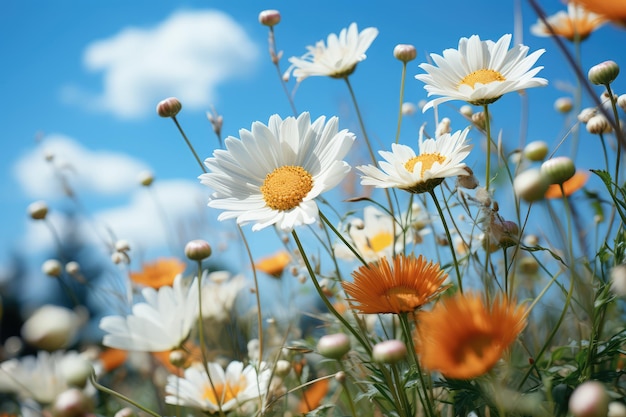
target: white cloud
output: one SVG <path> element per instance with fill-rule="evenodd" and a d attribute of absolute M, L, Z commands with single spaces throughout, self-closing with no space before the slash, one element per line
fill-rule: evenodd
<path fill-rule="evenodd" d="M 144 163 L 125 154 L 108 151 L 87 149 L 69 137 L 62 135 L 52 135 L 43 139 L 40 145 L 18 159 L 13 168 L 13 174 L 22 189 L 29 198 L 50 200 L 64 197 L 61 177 L 66 179 L 72 190 L 82 193 L 104 194 L 109 195 L 127 192 L 138 186 L 137 177 L 139 173 L 147 168 Z M 48 162 L 45 156 L 52 156 L 52 160 Z"/>
<path fill-rule="evenodd" d="M 216 89 L 222 82 L 249 73 L 259 54 L 258 48 L 250 39 L 242 27 L 229 16 L 219 11 L 178 11 L 153 28 L 127 28 L 110 38 L 94 42 L 87 47 L 84 56 L 84 64 L 90 71 L 103 73 L 103 91 L 99 96 L 92 97 L 73 86 L 67 87 L 64 92 L 65 98 L 126 118 L 140 117 L 154 111 L 158 101 L 170 96 L 177 96 L 186 108 L 205 109 L 216 100 Z"/>

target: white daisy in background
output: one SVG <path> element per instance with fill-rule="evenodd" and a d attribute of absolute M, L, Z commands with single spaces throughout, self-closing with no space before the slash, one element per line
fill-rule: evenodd
<path fill-rule="evenodd" d="M 328 76 L 334 78 L 343 78 L 351 74 L 355 69 L 357 64 L 366 58 L 365 53 L 378 34 L 378 29 L 371 27 L 359 32 L 356 23 L 352 23 L 347 29 L 342 29 L 339 35 L 329 34 L 326 45 L 323 40 L 318 42 L 313 46 L 307 46 L 308 52 L 300 58 L 294 57 L 288 58 L 292 66 L 287 70 L 286 76 L 292 71 L 298 82 L 310 76 Z"/>
<path fill-rule="evenodd" d="M 284 231 L 290 231 L 296 226 L 313 223 L 319 219 L 319 210 L 314 198 L 337 185 L 349 172 L 350 167 L 343 159 L 355 140 L 355 135 L 347 130 L 338 131 L 338 119 L 334 117 L 325 122 L 324 115 L 311 123 L 309 113 L 302 113 L 298 118 L 290 117 L 283 120 L 279 115 L 272 115 L 267 126 L 259 122 L 253 123 L 251 131 L 240 129 L 240 139 L 229 137 L 225 140 L 226 150 L 216 150 L 213 157 L 206 159 L 205 164 L 211 172 L 200 175 L 201 182 L 214 190 L 208 205 L 225 211 L 218 216 L 218 221 L 236 218 L 239 225 L 254 222 L 252 230 L 257 231 L 274 224 Z"/>
<path fill-rule="evenodd" d="M 22 400 L 31 399 L 42 405 L 50 404 L 63 392 L 69 388 L 68 378 L 74 377 L 73 372 L 68 375 L 68 370 L 74 371 L 78 362 L 88 364 L 88 361 L 75 351 L 56 351 L 52 353 L 41 350 L 34 356 L 27 356 L 17 359 L 11 359 L 0 364 L 0 392 L 14 393 Z"/>
<path fill-rule="evenodd" d="M 237 408 L 251 400 L 262 398 L 267 391 L 271 375 L 271 369 L 265 368 L 258 372 L 253 365 L 244 366 L 243 362 L 232 361 L 225 370 L 218 364 L 213 362 L 207 363 L 210 375 L 210 380 L 201 364 L 196 364 L 186 369 L 182 378 L 174 375 L 168 376 L 165 401 L 169 404 L 180 405 L 198 409 L 212 413 L 218 412 L 221 404 L 222 411 L 228 412 Z"/>
<path fill-rule="evenodd" d="M 397 188 L 417 194 L 431 190 L 438 185 L 447 177 L 463 175 L 469 175 L 465 168 L 466 164 L 462 162 L 467 156 L 473 147 L 465 142 L 470 128 L 451 134 L 446 133 L 435 139 L 423 140 L 420 134 L 419 149 L 419 155 L 410 147 L 402 144 L 392 144 L 392 151 L 378 151 L 385 160 L 379 162 L 380 168 L 370 165 L 356 167 L 364 174 L 361 178 L 361 185 L 370 185 L 380 188 Z"/>
<path fill-rule="evenodd" d="M 233 276 L 229 271 L 215 271 L 208 274 L 206 281 L 202 289 L 202 312 L 203 318 L 212 320 L 211 324 L 215 322 L 223 323 L 232 318 L 232 309 L 238 294 L 246 285 L 246 278 L 241 274 Z"/>
<path fill-rule="evenodd" d="M 164 286 L 156 290 L 152 288 L 145 288 L 141 291 L 145 301 L 137 303 L 132 306 L 132 314 L 125 316 L 106 316 L 100 322 L 100 328 L 106 332 L 102 343 L 106 346 L 120 349 L 149 352 L 160 352 L 170 350 L 181 346 L 188 337 L 198 317 L 198 287 L 196 277 L 190 284 L 186 283 L 181 274 L 174 279 L 173 287 Z"/>
<path fill-rule="evenodd" d="M 546 17 L 547 22 L 553 30 L 556 35 L 563 37 L 571 41 L 580 40 L 584 40 L 595 30 L 603 25 L 607 20 L 602 16 L 587 10 L 582 6 L 571 1 L 567 5 L 567 12 L 562 10 L 551 16 Z M 537 36 L 544 37 L 553 36 L 550 30 L 540 18 L 535 24 L 530 27 L 531 33 Z"/>
<path fill-rule="evenodd" d="M 547 85 L 547 79 L 534 77 L 543 67 L 531 68 L 545 51 L 541 49 L 528 55 L 529 47 L 519 44 L 508 50 L 511 40 L 511 34 L 505 34 L 497 42 L 489 41 L 481 41 L 478 35 L 460 39 L 458 49 L 446 49 L 442 56 L 435 54 L 430 55 L 435 65 L 423 63 L 419 66 L 428 73 L 414 76 L 426 84 L 424 88 L 428 91 L 428 96 L 436 95 L 443 96 L 430 101 L 423 107 L 423 111 L 440 104 L 452 100 L 461 100 L 474 105 L 485 105 L 494 102 L 504 94 L 529 88 Z"/>
<path fill-rule="evenodd" d="M 373 206 L 366 206 L 363 211 L 363 219 L 354 219 L 348 225 L 347 231 L 349 236 L 348 241 L 353 243 L 357 251 L 365 261 L 370 262 L 376 261 L 383 257 L 392 258 L 394 253 L 394 244 L 395 246 L 395 253 L 401 253 L 403 249 L 402 234 L 402 229 L 400 224 L 396 223 L 395 228 L 395 239 L 394 236 L 394 220 L 389 214 L 384 212 Z M 335 254 L 341 258 L 348 259 L 355 259 L 354 254 L 347 248 L 342 241 L 335 246 Z"/>

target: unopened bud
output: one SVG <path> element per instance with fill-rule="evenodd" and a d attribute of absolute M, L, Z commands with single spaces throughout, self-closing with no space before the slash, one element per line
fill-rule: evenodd
<path fill-rule="evenodd" d="M 613 402 L 609 403 L 607 417 L 626 417 L 626 405 L 618 401 L 611 401 Z"/>
<path fill-rule="evenodd" d="M 596 134 L 609 133 L 612 131 L 612 128 L 606 117 L 600 114 L 597 114 L 589 119 L 588 120 L 586 126 L 588 132 L 592 134 Z"/>
<path fill-rule="evenodd" d="M 394 364 L 404 359 L 407 354 L 406 344 L 399 340 L 387 340 L 377 344 L 373 347 L 372 356 L 374 361 L 387 364 Z"/>
<path fill-rule="evenodd" d="M 472 121 L 475 125 L 481 129 L 485 129 L 486 125 L 486 120 L 484 112 L 475 112 L 477 113 L 473 113 L 471 117 Z"/>
<path fill-rule="evenodd" d="M 608 413 L 609 396 L 603 385 L 597 381 L 587 381 L 578 386 L 573 392 L 569 400 L 569 410 L 574 417 L 606 417 Z"/>
<path fill-rule="evenodd" d="M 611 290 L 616 296 L 621 297 L 626 297 L 626 264 L 621 264 L 612 268 L 610 272 L 611 286 Z"/>
<path fill-rule="evenodd" d="M 317 347 L 318 352 L 323 356 L 333 359 L 341 359 L 344 355 L 350 351 L 351 345 L 349 337 L 343 333 L 335 333 L 337 334 L 323 335 L 318 342 Z"/>
<path fill-rule="evenodd" d="M 500 247 L 505 248 L 517 245 L 519 241 L 519 227 L 514 221 L 506 221 L 502 222 L 501 236 L 498 243 Z"/>
<path fill-rule="evenodd" d="M 559 98 L 555 101 L 554 106 L 555 110 L 556 110 L 561 113 L 569 113 L 573 108 L 573 104 L 571 98 L 567 97 L 563 97 Z"/>
<path fill-rule="evenodd" d="M 591 83 L 598 85 L 607 85 L 615 80 L 619 73 L 619 68 L 618 64 L 611 60 L 609 60 L 593 66 L 588 73 L 588 78 Z"/>
<path fill-rule="evenodd" d="M 153 183 L 154 179 L 154 174 L 150 171 L 145 170 L 147 171 L 142 171 L 138 176 L 139 183 L 143 186 L 147 187 L 151 185 Z"/>
<path fill-rule="evenodd" d="M 528 202 L 536 201 L 542 199 L 549 185 L 541 174 L 540 169 L 529 169 L 517 175 L 517 176 L 514 180 L 514 191 L 517 196 Z"/>
<path fill-rule="evenodd" d="M 169 363 L 178 368 L 183 368 L 188 358 L 188 355 L 184 350 L 180 349 L 175 349 L 170 352 L 169 357 Z"/>
<path fill-rule="evenodd" d="M 573 160 L 565 156 L 561 156 L 552 158 L 544 162 L 541 166 L 541 173 L 549 184 L 562 184 L 569 179 L 575 174 L 576 170 Z"/>
<path fill-rule="evenodd" d="M 276 25 L 280 22 L 281 18 L 280 12 L 277 10 L 268 9 L 270 10 L 265 10 L 260 13 L 258 18 L 260 23 L 263 25 L 271 27 Z"/>
<path fill-rule="evenodd" d="M 417 55 L 417 52 L 415 46 L 407 44 L 399 44 L 394 47 L 393 53 L 395 58 L 406 63 L 415 59 Z"/>
<path fill-rule="evenodd" d="M 179 113 L 182 108 L 182 105 L 178 99 L 174 97 L 170 97 L 158 103 L 156 110 L 158 115 L 165 118 L 170 117 L 175 117 Z"/>
<path fill-rule="evenodd" d="M 336 381 L 340 383 L 340 384 L 344 384 L 346 382 L 347 378 L 347 376 L 345 372 L 344 371 L 340 371 L 336 373 L 335 376 Z"/>
<path fill-rule="evenodd" d="M 291 362 L 290 362 L 286 360 L 278 360 L 276 363 L 275 367 L 275 371 L 274 371 L 277 376 L 283 378 L 288 375 L 291 370 Z"/>
<path fill-rule="evenodd" d="M 525 256 L 520 259 L 518 265 L 519 271 L 524 274 L 533 275 L 537 273 L 539 269 L 539 265 L 536 259 L 531 256 Z"/>
<path fill-rule="evenodd" d="M 28 207 L 28 213 L 32 219 L 39 220 L 45 219 L 47 215 L 48 211 L 48 205 L 43 201 L 38 201 L 31 203 Z"/>
<path fill-rule="evenodd" d="M 525 157 L 529 160 L 534 162 L 541 161 L 545 158 L 548 152 L 548 144 L 543 141 L 535 141 L 528 143 L 525 147 L 523 152 Z"/>
<path fill-rule="evenodd" d="M 68 274 L 73 276 L 79 274 L 80 272 L 80 267 L 79 263 L 74 261 L 70 261 L 65 265 L 65 269 Z"/>
<path fill-rule="evenodd" d="M 211 256 L 212 252 L 212 249 L 208 242 L 202 240 L 196 239 L 198 240 L 193 240 L 187 243 L 184 250 L 187 257 L 192 260 L 200 261 L 207 258 Z"/>
<path fill-rule="evenodd" d="M 474 189 L 478 187 L 479 183 L 478 179 L 474 175 L 472 170 L 467 165 L 464 169 L 469 175 L 461 175 L 457 176 L 457 181 L 456 179 L 457 186 L 462 188 L 469 189 Z"/>
<path fill-rule="evenodd" d="M 74 387 L 82 389 L 85 388 L 88 381 L 93 372 L 93 367 L 89 360 L 79 355 L 73 357 L 69 357 L 63 361 L 63 365 L 61 369 L 61 372 L 68 385 Z"/>
<path fill-rule="evenodd" d="M 62 266 L 61 264 L 58 260 L 54 259 L 50 259 L 45 261 L 42 265 L 42 272 L 51 277 L 58 277 L 61 275 L 62 271 Z"/>
<path fill-rule="evenodd" d="M 589 120 L 598 113 L 597 109 L 595 108 L 590 107 L 588 108 L 582 109 L 580 113 L 578 114 L 577 119 L 582 123 L 588 123 Z"/>
<path fill-rule="evenodd" d="M 52 410 L 53 417 L 80 417 L 92 412 L 94 407 L 92 400 L 81 390 L 74 388 L 72 388 L 59 394 L 55 401 Z"/>
<path fill-rule="evenodd" d="M 468 105 L 462 105 L 460 109 L 460 113 L 464 116 L 468 118 L 471 118 L 474 112 L 472 106 Z"/>
<path fill-rule="evenodd" d="M 123 239 L 121 239 L 115 242 L 115 250 L 119 252 L 126 252 L 130 250 L 130 245 L 128 241 Z"/>
<path fill-rule="evenodd" d="M 416 113 L 417 109 L 416 105 L 410 102 L 406 102 L 402 103 L 401 111 L 403 116 L 405 116 L 412 115 Z"/>

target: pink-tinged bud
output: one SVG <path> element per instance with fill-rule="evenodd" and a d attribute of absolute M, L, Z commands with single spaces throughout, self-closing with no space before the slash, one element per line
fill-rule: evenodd
<path fill-rule="evenodd" d="M 548 144 L 543 141 L 535 141 L 528 143 L 525 147 L 523 152 L 525 156 L 528 160 L 536 162 L 541 161 L 545 158 L 548 153 Z"/>
<path fill-rule="evenodd" d="M 548 188 L 549 184 L 546 182 L 539 169 L 529 169 L 517 175 L 517 176 L 514 180 L 514 191 L 517 196 L 528 202 L 532 202 L 543 199 L 544 195 Z"/>
<path fill-rule="evenodd" d="M 588 73 L 588 78 L 591 83 L 598 85 L 607 85 L 615 80 L 619 73 L 619 67 L 617 63 L 611 60 L 609 60 L 593 66 Z"/>
<path fill-rule="evenodd" d="M 141 172 L 140 172 L 138 176 L 138 180 L 141 185 L 147 187 L 151 185 L 153 183 L 154 179 L 154 174 L 150 171 L 146 170 Z"/>
<path fill-rule="evenodd" d="M 91 399 L 82 391 L 76 388 L 72 388 L 61 393 L 56 399 L 53 406 L 52 413 L 54 417 L 79 417 L 84 416 L 93 411 L 94 405 Z"/>
<path fill-rule="evenodd" d="M 170 97 L 158 103 L 156 110 L 158 115 L 165 118 L 171 117 L 175 117 L 179 113 L 182 108 L 182 105 L 178 99 L 174 97 Z"/>
<path fill-rule="evenodd" d="M 571 98 L 567 97 L 563 97 L 559 98 L 555 101 L 554 106 L 555 110 L 561 113 L 565 114 L 570 112 L 573 108 L 573 103 Z"/>
<path fill-rule="evenodd" d="M 404 359 L 407 354 L 406 344 L 399 340 L 387 340 L 377 344 L 373 347 L 372 356 L 374 361 L 387 364 L 394 364 Z"/>
<path fill-rule="evenodd" d="M 28 206 L 28 210 L 29 216 L 33 219 L 38 220 L 42 220 L 46 218 L 48 212 L 48 208 L 47 204 L 43 201 L 37 201 L 32 203 Z"/>
<path fill-rule="evenodd" d="M 394 57 L 399 60 L 406 63 L 415 59 L 417 55 L 416 49 L 413 45 L 407 44 L 399 44 L 395 46 L 393 51 Z"/>
<path fill-rule="evenodd" d="M 54 259 L 50 259 L 45 261 L 42 265 L 42 272 L 47 275 L 51 277 L 58 277 L 61 275 L 62 271 L 62 266 L 61 264 L 58 260 Z"/>
<path fill-rule="evenodd" d="M 349 337 L 343 333 L 335 333 L 337 334 L 323 335 L 318 342 L 317 347 L 318 352 L 323 356 L 333 359 L 340 359 L 351 350 L 351 345 Z"/>
<path fill-rule="evenodd" d="M 541 166 L 541 173 L 549 184 L 562 184 L 574 176 L 576 169 L 573 160 L 565 156 L 552 158 L 544 162 Z"/>
<path fill-rule="evenodd" d="M 211 256 L 212 252 L 212 249 L 208 242 L 201 240 L 192 240 L 186 244 L 184 251 L 186 256 L 191 260 L 200 261 L 207 258 Z"/>
<path fill-rule="evenodd" d="M 258 19 L 261 24 L 267 26 L 272 27 L 278 24 L 281 20 L 281 15 L 279 11 L 270 9 L 269 10 L 265 10 L 260 13 Z"/>
<path fill-rule="evenodd" d="M 574 417 L 606 417 L 608 413 L 609 396 L 603 385 L 597 381 L 587 381 L 578 386 L 573 392 L 569 401 L 569 410 Z"/>
<path fill-rule="evenodd" d="M 588 119 L 586 126 L 588 132 L 592 134 L 597 134 L 610 133 L 612 130 L 612 128 L 606 117 L 600 114 L 598 114 Z"/>

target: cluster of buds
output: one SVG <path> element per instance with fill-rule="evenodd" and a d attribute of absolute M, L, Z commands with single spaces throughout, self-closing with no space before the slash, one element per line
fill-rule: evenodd
<path fill-rule="evenodd" d="M 125 263 L 127 264 L 130 263 L 130 258 L 127 252 L 131 251 L 130 250 L 130 246 L 127 240 L 121 239 L 115 242 L 114 249 L 115 249 L 111 256 L 112 261 L 116 264 Z"/>

